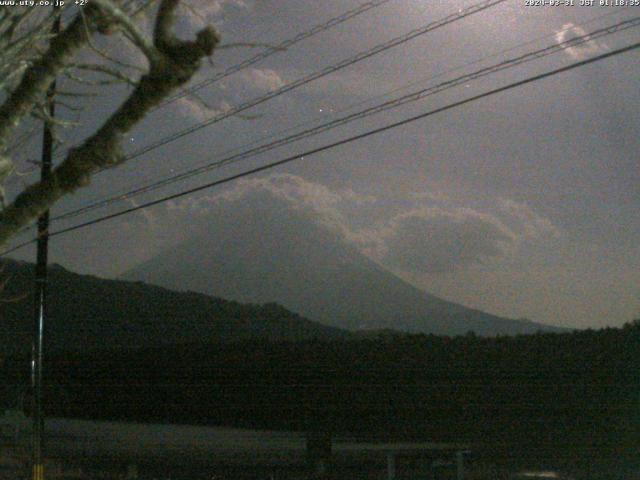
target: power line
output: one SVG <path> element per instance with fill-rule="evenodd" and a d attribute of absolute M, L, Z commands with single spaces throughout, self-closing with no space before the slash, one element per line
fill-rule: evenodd
<path fill-rule="evenodd" d="M 50 233 L 49 237 L 57 236 L 109 220 L 204 190 L 234 181 L 243 177 L 255 174 L 306 157 L 310 156 L 390 130 L 409 124 L 414 122 L 476 101 L 491 96 L 565 72 L 640 48 L 640 42 L 556 69 L 540 74 L 458 101 L 403 120 L 370 130 L 366 132 L 290 156 L 280 160 L 233 175 L 196 187 L 111 214 L 107 215 Z M 32 239 L 5 251 L 0 255 L 6 255 L 37 241 Z"/>
<path fill-rule="evenodd" d="M 391 0 L 376 0 L 367 2 L 357 7 L 314 27 L 280 43 L 250 58 L 230 67 L 208 79 L 202 81 L 168 98 L 154 109 L 158 109 L 197 91 L 242 70 L 263 60 L 280 51 L 285 50 L 299 42 L 347 21 L 359 15 L 390 1 Z"/>
<path fill-rule="evenodd" d="M 277 90 L 232 109 L 180 132 L 175 133 L 141 149 L 125 157 L 125 161 L 133 159 L 205 127 L 223 120 L 231 116 L 283 94 L 296 88 L 353 64 L 411 40 L 419 36 L 475 14 L 507 1 L 508 0 L 484 0 L 464 9 L 459 9 L 445 17 L 413 30 L 402 36 L 396 37 L 384 43 L 346 59 L 335 65 L 331 66 L 290 83 Z M 98 174 L 109 169 L 103 168 L 95 172 Z"/>
<path fill-rule="evenodd" d="M 338 63 L 289 83 L 267 94 L 244 103 L 204 121 L 156 141 L 128 155 L 125 160 L 132 160 L 158 148 L 211 125 L 261 104 L 316 80 L 366 59 L 432 31 L 507 1 L 508 0 L 484 0 L 465 9 L 459 10 L 439 20 L 430 23 L 420 28 L 411 31 L 404 35 L 400 36 L 343 60 Z"/>
<path fill-rule="evenodd" d="M 152 112 L 178 100 L 203 88 L 227 77 L 261 61 L 300 42 L 317 34 L 328 30 L 355 17 L 389 2 L 390 0 L 371 0 L 360 5 L 338 16 L 334 17 L 323 23 L 314 26 L 310 29 L 299 33 L 293 37 L 282 42 L 241 62 L 230 67 L 212 77 L 179 92 L 170 97 L 149 111 Z M 56 156 L 56 159 L 64 154 L 62 153 Z"/>
<path fill-rule="evenodd" d="M 640 16 L 607 27 L 601 28 L 561 44 L 556 44 L 513 58 L 456 78 L 438 84 L 434 86 L 416 91 L 351 114 L 254 148 L 155 182 L 136 188 L 125 193 L 110 197 L 78 209 L 66 212 L 51 219 L 54 221 L 69 218 L 109 205 L 115 202 L 153 191 L 164 186 L 204 173 L 213 169 L 251 157 L 308 137 L 313 136 L 357 120 L 422 99 L 460 85 L 486 76 L 513 67 L 571 48 L 578 46 L 587 42 L 631 28 L 640 26 Z"/>

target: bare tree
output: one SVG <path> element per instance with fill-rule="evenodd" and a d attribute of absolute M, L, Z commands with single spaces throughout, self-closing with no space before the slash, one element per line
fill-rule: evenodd
<path fill-rule="evenodd" d="M 88 70 L 96 75 L 115 81 L 131 83 L 133 90 L 111 116 L 78 146 L 71 149 L 55 169 L 48 180 L 34 183 L 18 194 L 10 204 L 0 206 L 0 246 L 64 196 L 89 183 L 92 175 L 100 170 L 115 166 L 125 161 L 121 140 L 152 109 L 171 93 L 189 80 L 200 67 L 202 59 L 212 54 L 220 38 L 211 26 L 196 32 L 194 40 L 180 40 L 173 32 L 177 8 L 180 0 L 139 1 L 125 0 L 91 0 L 87 6 L 78 9 L 58 34 L 50 33 L 54 14 L 21 7 L 1 7 L 0 14 L 0 89 L 4 94 L 0 111 L 0 194 L 3 183 L 14 169 L 12 147 L 18 127 L 30 117 L 42 118 L 46 121 L 56 122 L 47 116 L 46 91 L 53 80 L 61 74 L 78 78 L 77 71 Z M 136 78 L 129 75 L 123 65 L 95 46 L 93 40 L 100 35 L 117 35 L 119 41 L 129 42 L 146 57 L 146 70 Z M 85 65 L 79 61 L 80 54 L 89 48 L 97 52 L 110 61 Z M 153 34 L 146 34 L 140 26 L 140 19 L 147 17 L 154 11 Z"/>

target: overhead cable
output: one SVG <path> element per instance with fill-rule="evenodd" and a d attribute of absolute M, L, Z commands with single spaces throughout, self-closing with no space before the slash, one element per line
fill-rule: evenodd
<path fill-rule="evenodd" d="M 315 148 L 233 175 L 139 205 L 49 233 L 49 237 L 54 237 L 113 219 L 201 191 L 232 182 L 241 178 L 271 169 L 303 158 L 312 156 L 383 132 L 388 131 L 473 102 L 569 71 L 590 64 L 640 48 L 640 41 L 633 44 L 581 61 L 496 88 L 438 108 L 380 127 Z M 6 255 L 35 242 L 35 238 L 4 251 L 1 255 Z"/>
<path fill-rule="evenodd" d="M 284 41 L 218 73 L 209 78 L 181 91 L 170 97 L 155 108 L 161 108 L 229 76 L 257 63 L 304 40 L 334 27 L 370 10 L 389 2 L 391 0 L 376 0 L 366 2 L 353 9 L 331 19 L 321 24 L 316 25 L 309 30 L 299 33 L 293 37 Z"/>
<path fill-rule="evenodd" d="M 121 200 L 125 200 L 204 173 L 228 164 L 233 163 L 330 130 L 357 120 L 370 116 L 420 100 L 455 87 L 501 71 L 521 65 L 570 48 L 574 48 L 602 37 L 640 26 L 640 16 L 598 29 L 560 44 L 555 44 L 478 70 L 402 96 L 291 135 L 189 170 L 96 202 L 81 208 L 66 212 L 52 218 L 52 222 L 73 217 L 86 213 L 95 209 L 104 207 Z"/>
<path fill-rule="evenodd" d="M 137 150 L 126 156 L 126 160 L 134 159 L 160 147 L 173 142 L 188 135 L 252 108 L 307 84 L 347 67 L 440 28 L 503 3 L 509 0 L 484 0 L 465 9 L 461 9 L 443 18 L 411 31 L 404 35 L 400 36 L 343 60 L 336 64 L 332 65 L 289 83 L 260 97 L 248 101 L 187 128 L 167 136 Z"/>

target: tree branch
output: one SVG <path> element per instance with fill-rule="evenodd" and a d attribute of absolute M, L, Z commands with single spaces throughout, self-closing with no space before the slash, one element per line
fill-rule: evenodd
<path fill-rule="evenodd" d="M 129 97 L 96 132 L 81 145 L 71 150 L 66 158 L 52 173 L 49 179 L 33 184 L 15 198 L 14 202 L 0 212 L 0 246 L 10 237 L 52 206 L 61 197 L 89 183 L 91 175 L 98 171 L 121 163 L 125 158 L 121 151 L 121 138 L 133 127 L 154 107 L 158 105 L 169 93 L 189 80 L 198 69 L 202 58 L 211 55 L 220 39 L 212 27 L 208 27 L 198 32 L 194 41 L 181 41 L 171 33 L 176 8 L 180 0 L 162 0 L 157 15 L 153 46 L 157 53 L 150 61 L 149 72 L 142 77 Z"/>
<path fill-rule="evenodd" d="M 154 47 L 154 46 L 122 10 L 118 9 L 109 0 L 92 0 L 94 4 L 96 4 L 111 16 L 129 34 L 133 42 L 147 57 L 150 61 L 154 61 L 153 57 L 158 54 Z"/>
<path fill-rule="evenodd" d="M 52 39 L 47 52 L 43 55 L 26 70 L 18 86 L 0 107 L 0 154 L 5 150 L 9 134 L 30 111 L 44 93 L 60 71 L 64 68 L 66 60 L 87 42 L 88 36 L 83 20 L 78 16 L 65 30 Z M 85 8 L 87 17 L 93 21 L 99 19 L 100 13 L 97 7 L 90 6 Z"/>

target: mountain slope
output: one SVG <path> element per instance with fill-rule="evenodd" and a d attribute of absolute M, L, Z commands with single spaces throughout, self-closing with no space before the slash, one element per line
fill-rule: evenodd
<path fill-rule="evenodd" d="M 142 283 L 111 280 L 75 274 L 55 265 L 49 270 L 49 285 L 47 335 L 47 349 L 78 349 L 128 347 L 151 347 L 177 343 L 245 340 L 251 338 L 278 340 L 300 340 L 314 338 L 332 339 L 350 336 L 346 332 L 310 321 L 288 311 L 277 304 L 257 305 L 244 305 L 192 292 L 176 292 Z M 0 351 L 27 351 L 31 341 L 33 308 L 32 291 L 34 266 L 28 263 L 3 260 L 0 264 L 3 268 L 2 278 L 10 277 L 1 299 L 21 298 L 16 301 L 0 302 L 0 333 Z"/>
<path fill-rule="evenodd" d="M 276 208 L 273 204 L 252 202 L 234 208 L 233 212 L 217 212 L 204 231 L 128 272 L 123 278 L 151 283 L 169 288 L 191 290 L 244 302 L 279 302 L 289 309 L 321 323 L 347 329 L 384 329 L 454 335 L 473 331 L 481 335 L 530 333 L 540 330 L 561 330 L 527 321 L 502 318 L 437 298 L 409 284 L 366 257 L 327 228 L 317 224 L 301 213 L 289 208 Z"/>

